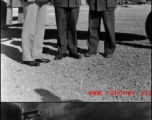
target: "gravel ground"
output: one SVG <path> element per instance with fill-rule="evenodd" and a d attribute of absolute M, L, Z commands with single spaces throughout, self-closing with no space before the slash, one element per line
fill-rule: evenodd
<path fill-rule="evenodd" d="M 80 61 L 69 57 L 65 58 L 60 61 L 53 61 L 54 57 L 57 53 L 56 34 L 56 25 L 55 20 L 54 11 L 52 7 L 49 8 L 49 14 L 47 14 L 47 22 L 45 38 L 44 43 L 44 52 L 43 56 L 51 60 L 51 62 L 47 64 L 43 64 L 39 67 L 30 67 L 25 65 L 21 63 L 21 51 L 22 53 L 21 44 L 21 25 L 13 25 L 8 28 L 10 29 L 2 30 L 1 35 L 1 101 L 20 102 L 29 102 L 27 101 L 36 102 L 43 102 L 66 101 L 77 101 L 112 102 L 112 101 L 117 102 L 147 102 L 151 101 L 151 45 L 145 34 L 145 21 L 147 16 L 150 11 L 150 5 L 143 5 L 139 6 L 133 6 L 129 8 L 125 7 L 118 7 L 116 10 L 116 32 L 117 48 L 114 57 L 111 59 L 106 59 L 102 56 L 103 52 L 104 28 L 101 24 L 101 34 L 100 39 L 101 39 L 98 50 L 99 54 L 95 56 L 88 58 L 83 57 Z M 78 49 L 81 54 L 85 53 L 87 49 L 87 45 L 88 13 L 88 6 L 82 6 L 77 27 L 78 31 Z M 130 96 L 124 95 L 105 95 L 106 91 L 113 91 L 111 90 L 124 91 L 135 91 L 135 94 Z M 99 95 L 88 95 L 88 91 L 99 91 L 103 94 Z M 147 91 L 147 95 L 140 96 L 140 91 Z"/>

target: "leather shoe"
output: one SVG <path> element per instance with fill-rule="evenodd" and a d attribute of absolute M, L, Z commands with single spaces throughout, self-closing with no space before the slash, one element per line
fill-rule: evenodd
<path fill-rule="evenodd" d="M 43 59 L 35 59 L 36 62 L 45 63 L 49 63 L 50 61 L 51 60 L 47 59 L 41 58 Z"/>
<path fill-rule="evenodd" d="M 105 58 L 112 58 L 113 54 L 105 54 Z"/>
<path fill-rule="evenodd" d="M 74 58 L 77 59 L 81 59 L 82 57 L 83 56 L 77 53 L 70 53 L 69 56 Z"/>
<path fill-rule="evenodd" d="M 39 63 L 35 61 L 23 61 L 24 64 L 31 66 L 40 66 L 40 63 Z"/>
<path fill-rule="evenodd" d="M 95 52 L 88 52 L 83 56 L 88 57 L 90 57 L 98 54 Z"/>
<path fill-rule="evenodd" d="M 68 55 L 61 53 L 57 55 L 56 55 L 54 59 L 55 60 L 60 60 Z"/>

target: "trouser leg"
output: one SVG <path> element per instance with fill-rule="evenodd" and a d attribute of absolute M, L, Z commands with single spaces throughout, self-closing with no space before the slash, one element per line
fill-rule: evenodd
<path fill-rule="evenodd" d="M 32 56 L 33 46 L 35 33 L 36 27 L 36 18 L 38 9 L 39 9 L 37 5 L 33 3 L 23 2 L 22 0 L 22 4 L 24 11 L 24 20 L 22 32 L 22 60 L 25 61 L 30 61 L 34 60 L 34 57 Z"/>
<path fill-rule="evenodd" d="M 38 3 L 37 6 L 38 4 L 39 8 L 37 15 L 36 22 L 36 28 L 34 40 L 33 51 L 33 53 L 32 53 L 35 59 L 41 59 L 42 57 L 43 42 L 44 38 L 45 28 L 46 18 L 46 14 L 47 4 L 45 3 Z"/>
<path fill-rule="evenodd" d="M 102 15 L 103 21 L 105 28 L 106 37 L 104 47 L 104 52 L 108 54 L 113 54 L 115 50 L 116 46 L 115 37 L 115 20 L 114 9 L 110 10 L 104 11 Z"/>
<path fill-rule="evenodd" d="M 98 12 L 94 11 L 90 11 L 89 14 L 89 22 L 88 37 L 88 48 L 89 52 L 97 52 L 97 50 L 99 42 L 99 38 L 100 26 L 101 18 Z"/>
<path fill-rule="evenodd" d="M 57 25 L 57 38 L 58 48 L 58 52 L 61 53 L 66 54 L 67 52 L 67 31 L 66 33 L 67 26 L 66 28 L 67 22 L 67 10 L 66 8 L 56 7 L 55 8 L 56 21 Z"/>
<path fill-rule="evenodd" d="M 77 34 L 76 27 L 78 19 L 79 13 L 79 7 L 75 8 L 70 8 L 68 9 L 68 13 L 67 28 L 67 37 L 68 45 L 68 49 L 70 53 L 77 53 Z"/>

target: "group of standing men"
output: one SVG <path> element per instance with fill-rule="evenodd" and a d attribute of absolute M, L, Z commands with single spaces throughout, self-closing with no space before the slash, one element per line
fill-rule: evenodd
<path fill-rule="evenodd" d="M 76 27 L 78 19 L 81 2 L 81 0 L 21 0 L 24 12 L 24 21 L 22 33 L 22 57 L 23 63 L 32 66 L 39 66 L 41 62 L 42 63 L 47 63 L 51 60 L 42 58 L 43 41 L 44 37 L 45 28 L 46 16 L 46 9 L 48 4 L 50 4 L 49 2 L 51 1 L 55 7 L 55 12 L 57 27 L 57 39 L 58 51 L 58 55 L 55 56 L 55 60 L 60 60 L 65 57 L 67 56 L 67 50 L 70 56 L 77 59 L 81 59 L 82 57 L 77 51 L 77 36 Z M 106 59 L 107 58 L 111 58 L 114 53 L 116 47 L 115 38 L 115 17 L 114 12 L 116 5 L 116 0 L 86 0 L 88 5 L 89 5 L 89 17 L 88 40 L 88 52 L 83 56 L 88 57 L 95 55 L 96 55 L 99 42 L 99 37 L 100 29 L 101 17 L 103 20 L 106 36 L 105 44 L 104 49 Z"/>

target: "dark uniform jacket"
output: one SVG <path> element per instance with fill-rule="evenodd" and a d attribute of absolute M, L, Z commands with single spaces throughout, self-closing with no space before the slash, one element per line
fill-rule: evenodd
<path fill-rule="evenodd" d="M 90 7 L 91 8 L 89 9 L 94 11 L 95 10 L 99 11 L 103 11 L 110 8 L 115 8 L 116 6 L 116 2 L 117 4 L 116 0 L 88 0 L 88 3 Z"/>
<path fill-rule="evenodd" d="M 60 7 L 79 7 L 81 4 L 81 0 L 53 0 L 55 6 Z"/>

